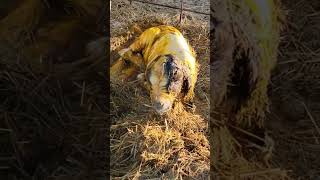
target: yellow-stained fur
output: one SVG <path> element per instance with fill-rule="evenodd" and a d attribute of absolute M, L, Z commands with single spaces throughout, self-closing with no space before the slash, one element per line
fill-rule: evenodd
<path fill-rule="evenodd" d="M 164 74 L 163 65 L 166 61 L 165 55 L 173 55 L 177 60 L 180 67 L 187 67 L 188 71 L 189 86 L 188 93 L 181 98 L 186 102 L 192 101 L 194 94 L 194 88 L 197 80 L 198 64 L 196 61 L 196 55 L 194 51 L 180 32 L 175 28 L 171 26 L 161 25 L 162 26 L 153 27 L 146 30 L 127 48 L 119 51 L 121 57 L 111 68 L 111 78 L 115 78 L 128 79 L 134 72 L 131 68 L 135 68 L 139 71 L 145 74 L 144 78 L 148 76 L 146 73 L 151 71 L 149 87 L 146 82 L 147 87 L 145 88 L 149 89 L 150 93 L 152 99 L 157 98 L 166 98 L 173 102 L 180 95 L 165 94 L 162 87 L 168 82 Z M 131 65 L 126 68 L 131 69 L 132 74 L 127 71 L 123 71 L 124 64 L 124 60 L 129 61 Z M 144 75 L 141 73 L 140 78 Z"/>

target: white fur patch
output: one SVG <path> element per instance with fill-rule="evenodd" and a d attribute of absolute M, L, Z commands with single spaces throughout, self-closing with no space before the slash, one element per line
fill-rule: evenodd
<path fill-rule="evenodd" d="M 171 35 L 170 38 L 170 43 L 168 47 L 168 50 L 172 52 L 177 52 L 177 53 L 173 55 L 177 56 L 179 59 L 183 60 L 187 60 L 191 67 L 194 67 L 195 65 L 195 61 L 196 61 L 192 54 L 189 46 L 188 43 L 185 38 L 181 35 L 179 36 L 175 35 Z"/>
<path fill-rule="evenodd" d="M 151 72 L 150 77 L 150 83 L 153 85 L 157 83 L 158 82 L 158 78 L 155 74 L 154 76 L 154 73 Z"/>

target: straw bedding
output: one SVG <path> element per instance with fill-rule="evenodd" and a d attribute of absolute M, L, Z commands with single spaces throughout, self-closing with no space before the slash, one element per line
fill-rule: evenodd
<path fill-rule="evenodd" d="M 208 179 L 211 161 L 211 177 L 221 177 L 225 179 L 285 179 L 294 178 L 311 179 L 319 176 L 319 119 L 320 115 L 319 94 L 319 12 L 319 1 L 281 1 L 288 10 L 285 30 L 280 39 L 278 63 L 272 63 L 269 67 L 277 65 L 272 75 L 269 94 L 270 112 L 266 113 L 265 120 L 266 135 L 261 129 L 250 131 L 242 126 L 254 121 L 239 121 L 241 124 L 231 124 L 214 121 L 210 122 L 209 101 L 210 97 L 209 56 L 209 17 L 184 12 L 181 25 L 178 24 L 179 11 L 136 3 L 129 5 L 129 1 L 113 0 L 111 12 L 111 62 L 116 59 L 118 50 L 128 45 L 143 29 L 161 24 L 170 24 L 179 28 L 195 49 L 200 65 L 200 73 L 196 88 L 196 112 L 192 113 L 184 110 L 182 105 L 177 105 L 174 111 L 167 116 L 159 117 L 153 113 L 147 92 L 134 82 L 111 82 L 110 112 L 111 116 L 111 175 L 113 179 L 146 179 L 150 178 L 177 179 Z M 104 179 L 106 159 L 105 143 L 107 113 L 105 66 L 105 43 L 107 39 L 95 28 L 101 15 L 95 13 L 100 6 L 99 1 L 47 1 L 35 0 L 17 1 L 0 2 L 9 4 L 10 8 L 0 13 L 0 33 L 1 37 L 0 50 L 0 83 L 1 103 L 0 107 L 1 129 L 1 179 L 25 178 L 78 179 Z M 205 12 L 209 11 L 209 1 L 184 1 L 187 8 Z M 176 1 L 165 1 L 171 5 L 179 6 Z M 271 76 L 267 70 L 266 77 Z M 264 84 L 262 91 L 266 90 Z"/>
<path fill-rule="evenodd" d="M 105 175 L 106 153 L 105 146 L 107 107 L 107 95 L 105 91 L 106 83 L 105 73 L 106 57 L 105 50 L 101 52 L 86 50 L 86 44 L 104 36 L 99 28 L 101 21 L 97 22 L 103 10 L 103 5 L 101 1 L 97 0 L 90 1 L 90 6 L 84 1 L 29 0 L 25 1 L 15 0 L 7 2 L 10 8 L 5 13 L 1 12 L 0 27 L 0 114 L 1 167 L 0 179 L 104 179 Z"/>
<path fill-rule="evenodd" d="M 150 102 L 147 92 L 134 81 L 130 82 L 111 82 L 111 112 L 113 125 L 111 131 L 111 150 L 112 154 L 111 175 L 113 179 L 150 179 L 154 178 L 173 179 L 209 179 L 209 168 L 211 159 L 211 177 L 218 177 L 226 179 L 262 179 L 277 178 L 288 179 L 286 172 L 276 166 L 267 165 L 273 144 L 271 140 L 258 137 L 237 127 L 233 129 L 222 124 L 215 124 L 212 135 L 208 133 L 209 107 L 209 80 L 209 24 L 208 17 L 197 17 L 192 14 L 186 13 L 181 24 L 177 23 L 179 19 L 178 11 L 152 7 L 138 3 L 129 4 L 125 1 L 112 1 L 111 23 L 112 27 L 111 50 L 111 63 L 118 58 L 117 51 L 126 46 L 146 28 L 162 24 L 170 24 L 179 28 L 195 49 L 200 66 L 199 78 L 196 87 L 196 110 L 195 114 L 185 111 L 181 106 L 175 107 L 174 111 L 163 117 L 155 115 L 150 107 Z M 252 148 L 247 148 L 248 141 L 258 142 L 261 151 Z M 267 142 L 262 144 L 258 141 Z M 234 137 L 241 137 L 240 140 Z"/>
<path fill-rule="evenodd" d="M 197 108 L 195 114 L 185 111 L 183 105 L 177 104 L 172 112 L 166 116 L 162 117 L 155 115 L 153 110 L 150 106 L 150 100 L 147 92 L 134 81 L 130 82 L 111 82 L 111 113 L 113 125 L 111 127 L 111 174 L 112 178 L 117 179 L 123 178 L 128 179 L 147 179 L 151 178 L 178 179 L 182 178 L 207 179 L 209 172 L 209 160 L 210 156 L 207 135 L 209 112 L 208 92 L 209 88 L 209 52 L 208 21 L 202 21 L 195 19 L 189 15 L 185 15 L 181 25 L 178 24 L 179 16 L 174 10 L 171 13 L 160 9 L 156 12 L 154 8 L 135 3 L 131 5 L 124 1 L 112 1 L 111 24 L 111 62 L 115 61 L 117 57 L 117 51 L 125 47 L 146 28 L 162 24 L 169 24 L 177 27 L 184 35 L 196 50 L 198 60 L 201 66 L 200 74 L 196 89 L 197 96 L 195 102 Z"/>

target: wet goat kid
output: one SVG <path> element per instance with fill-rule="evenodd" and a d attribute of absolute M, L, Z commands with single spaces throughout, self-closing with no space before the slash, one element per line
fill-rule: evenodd
<path fill-rule="evenodd" d="M 191 106 L 193 101 L 195 84 L 197 80 L 198 69 L 199 65 L 196 61 L 196 55 L 192 47 L 188 43 L 181 33 L 175 27 L 162 25 L 162 26 L 153 27 L 146 30 L 127 48 L 120 50 L 118 54 L 122 57 L 111 67 L 111 78 L 121 77 L 121 78 L 126 79 L 132 75 L 137 70 L 141 72 L 137 77 L 138 79 L 142 81 L 145 87 L 149 90 L 152 103 L 154 108 L 159 114 L 163 114 L 171 109 L 175 101 L 181 101 L 185 104 Z M 131 67 L 127 68 L 121 76 L 118 75 L 126 61 L 130 63 Z"/>

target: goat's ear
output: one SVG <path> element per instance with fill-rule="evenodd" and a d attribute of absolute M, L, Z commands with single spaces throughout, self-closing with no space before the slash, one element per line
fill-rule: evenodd
<path fill-rule="evenodd" d="M 186 66 L 183 71 L 184 72 L 183 75 L 183 80 L 181 92 L 184 95 L 182 96 L 187 96 L 191 88 L 192 84 L 190 71 Z"/>

